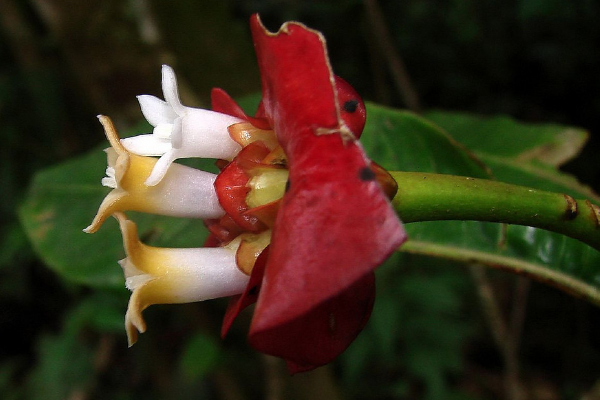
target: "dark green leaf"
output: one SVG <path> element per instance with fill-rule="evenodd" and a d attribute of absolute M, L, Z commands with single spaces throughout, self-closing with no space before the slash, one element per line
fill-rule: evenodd
<path fill-rule="evenodd" d="M 507 116 L 498 116 L 484 117 L 466 113 L 433 111 L 425 114 L 425 118 L 435 123 L 446 130 L 452 137 L 479 155 L 486 155 L 498 157 L 523 163 L 527 163 L 535 160 L 551 166 L 558 166 L 577 155 L 587 138 L 587 133 L 581 129 L 554 124 L 528 124 L 519 122 Z"/>
<path fill-rule="evenodd" d="M 580 152 L 588 137 L 587 132 L 581 129 L 554 124 L 528 124 L 520 123 L 509 117 L 504 116 L 484 117 L 461 113 L 454 113 L 435 111 L 426 114 L 426 118 L 434 122 L 449 132 L 454 138 L 462 143 L 490 168 L 496 180 L 556 192 L 565 192 L 575 197 L 587 197 L 596 201 L 600 200 L 590 189 L 582 185 L 572 176 L 559 172 L 556 168 L 574 157 Z"/>
<path fill-rule="evenodd" d="M 477 177 L 480 160 L 485 163 L 495 178 L 501 181 L 570 194 L 577 198 L 598 199 L 589 189 L 577 183 L 575 179 L 556 170 L 555 166 L 577 153 L 584 142 L 586 135 L 581 130 L 553 125 L 523 125 L 505 117 L 483 118 L 463 114 L 433 113 L 427 114 L 451 131 L 453 136 L 467 145 L 471 152 L 467 152 L 443 134 L 443 130 L 425 119 L 406 112 L 394 111 L 369 104 L 369 116 L 363 142 L 370 156 L 375 160 L 398 170 L 430 172 Z M 402 247 L 403 251 L 449 258 L 470 263 L 481 263 L 524 273 L 553 284 L 600 304 L 600 272 L 596 267 L 600 262 L 600 253 L 577 241 L 558 234 L 528 227 L 510 226 L 504 231 L 502 225 L 469 221 L 436 221 L 414 223 L 407 226 L 410 240 Z"/>
<path fill-rule="evenodd" d="M 487 178 L 487 172 L 482 164 L 459 143 L 452 138 L 442 129 L 411 112 L 391 109 L 370 103 L 367 106 L 367 123 L 361 137 L 361 141 L 369 156 L 388 170 L 431 172 Z"/>

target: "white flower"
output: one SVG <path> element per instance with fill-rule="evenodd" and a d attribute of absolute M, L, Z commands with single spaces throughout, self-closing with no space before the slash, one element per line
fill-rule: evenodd
<path fill-rule="evenodd" d="M 249 281 L 249 276 L 240 271 L 236 262 L 236 252 L 241 241 L 235 241 L 226 247 L 210 248 L 161 248 L 145 245 L 139 241 L 136 224 L 128 219 L 121 213 L 115 213 L 123 236 L 123 242 L 127 257 L 119 262 L 125 274 L 127 288 L 132 291 L 125 319 L 126 329 L 130 346 L 136 342 L 138 332 L 142 333 L 147 329 L 141 312 L 150 305 L 196 302 L 221 297 L 226 297 L 242 293 Z"/>
<path fill-rule="evenodd" d="M 104 127 L 106 135 L 112 147 L 106 150 L 108 157 L 107 177 L 102 179 L 102 184 L 113 189 L 104 199 L 92 223 L 84 231 L 90 233 L 95 232 L 107 217 L 116 212 L 130 210 L 177 217 L 184 217 L 208 219 L 219 218 L 225 214 L 219 203 L 214 186 L 216 175 L 211 173 L 177 164 L 171 166 L 162 180 L 156 186 L 146 186 L 144 182 L 155 168 L 158 161 L 154 158 L 132 154 L 124 148 L 110 119 L 104 116 L 98 116 Z"/>
<path fill-rule="evenodd" d="M 158 184 L 164 176 L 168 168 L 175 159 L 192 157 L 211 158 L 232 160 L 242 147 L 230 138 L 227 127 L 243 121 L 238 118 L 213 111 L 183 106 L 180 102 L 175 74 L 171 67 L 163 64 L 162 71 L 162 87 L 165 101 L 150 95 L 142 95 L 138 97 L 142 112 L 146 119 L 154 128 L 152 134 L 141 135 L 121 140 L 123 144 L 132 153 L 147 156 L 161 156 L 154 169 L 146 181 L 146 185 L 151 186 Z"/>

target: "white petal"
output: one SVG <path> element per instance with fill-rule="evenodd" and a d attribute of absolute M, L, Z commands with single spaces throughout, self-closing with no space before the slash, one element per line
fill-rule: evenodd
<path fill-rule="evenodd" d="M 236 262 L 236 251 L 224 248 L 195 248 L 193 249 L 168 249 L 167 264 L 169 278 L 178 283 L 176 290 L 173 295 L 175 302 L 191 302 L 231 296 L 243 292 L 250 278 L 238 269 Z"/>
<path fill-rule="evenodd" d="M 243 292 L 249 280 L 249 276 L 245 274 L 238 268 L 236 260 L 237 247 L 225 248 L 196 248 L 190 249 L 158 248 L 145 245 L 139 241 L 136 224 L 126 219 L 125 215 L 118 212 L 114 214 L 120 225 L 127 257 L 119 262 L 125 274 L 128 287 L 133 289 L 125 319 L 128 340 L 130 347 L 137 339 L 137 333 L 147 330 L 141 312 L 152 304 L 186 303 L 239 294 Z"/>
<path fill-rule="evenodd" d="M 168 103 L 154 96 L 148 95 L 141 95 L 137 97 L 142 113 L 148 122 L 155 127 L 161 124 L 170 124 L 178 116 Z"/>
<path fill-rule="evenodd" d="M 183 131 L 182 127 L 183 123 L 183 118 L 179 118 L 175 120 L 173 125 L 171 129 L 171 143 L 172 147 L 176 149 L 180 149 L 182 147 L 183 143 Z"/>
<path fill-rule="evenodd" d="M 123 238 L 123 242 L 127 257 L 119 262 L 123 268 L 126 279 L 130 280 L 134 291 L 138 289 L 143 289 L 144 284 L 152 281 L 153 285 L 163 286 L 160 292 L 147 294 L 157 298 L 147 304 L 192 302 L 238 294 L 244 290 L 250 278 L 237 267 L 236 254 L 239 244 L 228 247 L 210 248 L 159 248 L 145 245 L 139 241 L 137 228 L 136 224 L 129 220 L 121 213 L 115 213 Z M 142 275 L 141 282 L 135 282 L 131 278 Z M 149 275 L 151 279 L 144 278 Z"/>
<path fill-rule="evenodd" d="M 163 178 L 167 172 L 169 168 L 175 159 L 179 158 L 177 155 L 178 151 L 175 149 L 171 149 L 165 153 L 161 156 L 156 164 L 153 169 L 152 172 L 145 182 L 145 185 L 150 186 L 154 186 L 158 184 Z"/>
<path fill-rule="evenodd" d="M 109 165 L 107 167 L 105 172 L 107 176 L 103 178 L 102 178 L 101 182 L 103 186 L 108 187 L 115 189 L 118 185 L 116 181 L 116 173 L 114 168 Z"/>
<path fill-rule="evenodd" d="M 155 186 L 148 186 L 148 191 L 145 197 L 146 202 L 151 203 L 153 208 L 149 211 L 157 214 L 168 215 L 176 217 L 210 219 L 219 218 L 225 214 L 218 200 L 214 185 L 217 175 L 178 164 L 172 164 L 163 179 Z"/>
<path fill-rule="evenodd" d="M 171 140 L 171 136 L 173 129 L 174 124 L 170 123 L 168 124 L 160 124 L 155 127 L 154 128 L 152 133 L 158 138 L 163 139 Z"/>
<path fill-rule="evenodd" d="M 102 186 L 108 187 L 113 189 L 117 188 L 117 184 L 115 178 L 116 177 L 109 177 L 111 176 L 102 178 L 101 182 Z"/>
<path fill-rule="evenodd" d="M 133 263 L 129 262 L 128 258 L 117 261 L 122 268 L 126 281 L 126 286 L 130 291 L 134 291 L 134 290 L 150 280 L 153 279 L 153 276 L 137 269 Z"/>
<path fill-rule="evenodd" d="M 167 139 L 163 139 L 156 135 L 152 134 L 145 134 L 127 138 L 121 140 L 121 142 L 126 149 L 132 153 L 144 156 L 160 156 L 171 150 L 171 140 Z"/>
<path fill-rule="evenodd" d="M 185 115 L 185 107 L 181 103 L 179 97 L 176 78 L 174 70 L 166 64 L 162 66 L 162 84 L 163 94 L 166 101 L 179 116 Z"/>
<path fill-rule="evenodd" d="M 135 275 L 126 278 L 126 286 L 130 291 L 134 291 L 137 288 L 143 285 L 149 281 L 153 279 L 152 275 L 146 274 L 138 274 L 140 275 Z M 130 268 L 127 263 L 127 259 L 118 261 L 123 269 Z"/>
<path fill-rule="evenodd" d="M 230 136 L 227 128 L 232 125 L 243 121 L 235 117 L 209 110 L 189 108 L 186 117 L 182 118 L 181 132 L 182 138 L 182 154 L 178 157 L 195 157 L 225 159 L 229 160 L 233 159 L 241 149 L 241 146 L 234 141 Z M 174 126 L 173 136 L 177 135 Z"/>

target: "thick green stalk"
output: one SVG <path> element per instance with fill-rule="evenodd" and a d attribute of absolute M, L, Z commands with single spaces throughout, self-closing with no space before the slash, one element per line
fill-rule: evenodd
<path fill-rule="evenodd" d="M 600 251 L 600 208 L 587 200 L 577 200 L 565 194 L 548 192 L 510 184 L 489 180 L 438 174 L 407 172 L 389 172 L 398 183 L 399 189 L 392 202 L 404 223 L 439 220 L 471 220 L 503 223 L 530 226 L 560 233 L 579 240 Z"/>

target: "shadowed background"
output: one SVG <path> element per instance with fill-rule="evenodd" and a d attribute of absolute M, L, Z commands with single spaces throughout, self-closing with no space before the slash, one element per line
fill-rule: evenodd
<path fill-rule="evenodd" d="M 290 380 L 280 362 L 254 353 L 245 342 L 243 324 L 223 343 L 217 338 L 224 302 L 155 308 L 147 316 L 152 328 L 134 348 L 127 350 L 122 323 L 128 292 L 102 293 L 61 280 L 37 259 L 15 213 L 36 170 L 85 153 L 105 141 L 95 115 L 108 114 L 123 132 L 131 129 L 143 120 L 134 96 L 145 93 L 160 95 L 160 64 L 169 63 L 177 71 L 185 104 L 208 108 L 210 88 L 218 86 L 239 97 L 261 90 L 247 19 L 256 11 L 272 31 L 286 20 L 298 20 L 325 33 L 335 73 L 349 81 L 365 99 L 396 107 L 426 110 L 437 108 L 489 114 L 508 114 L 527 122 L 556 122 L 589 129 L 590 140 L 580 157 L 563 168 L 599 191 L 598 150 L 600 95 L 600 3 L 593 0 L 428 0 L 244 1 L 141 0 L 89 2 L 58 0 L 1 0 L 0 5 L 0 204 L 0 335 L 5 339 L 0 351 L 0 393 L 6 399 L 179 398 L 237 399 L 262 398 L 441 398 L 474 399 L 502 398 L 505 368 L 476 298 L 472 279 L 462 268 L 448 268 L 449 263 L 406 256 L 404 275 L 396 293 L 383 303 L 390 304 L 389 319 L 400 319 L 407 326 L 388 334 L 400 357 L 395 360 L 370 348 L 364 338 L 334 365 Z M 525 398 L 554 399 L 599 395 L 598 309 L 536 283 L 528 289 L 519 361 Z M 514 315 L 513 276 L 492 272 L 492 276 L 501 311 Z M 365 365 L 364 354 L 373 354 L 373 361 Z"/>

